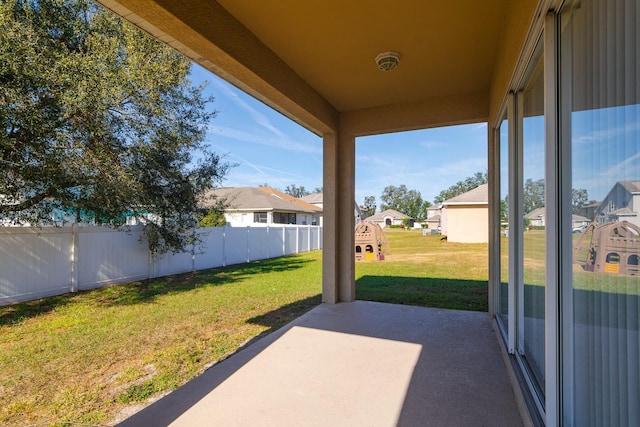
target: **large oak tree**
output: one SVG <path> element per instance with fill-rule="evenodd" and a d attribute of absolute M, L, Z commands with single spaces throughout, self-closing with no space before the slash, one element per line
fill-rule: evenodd
<path fill-rule="evenodd" d="M 121 226 L 124 215 L 154 216 L 157 220 L 146 222 L 145 229 L 152 251 L 182 250 L 189 241 L 189 230 L 195 225 L 198 194 L 220 182 L 230 166 L 217 155 L 207 151 L 203 143 L 208 121 L 216 115 L 205 107 L 213 100 L 205 97 L 201 86 L 194 86 L 188 78 L 190 61 L 131 25 L 86 0 L 3 0 L 0 4 L 0 216 L 6 222 L 45 225 L 52 222 L 52 213 L 59 210 L 92 216 L 97 223 Z"/>
<path fill-rule="evenodd" d="M 385 187 L 380 198 L 383 203 L 381 205 L 381 210 L 393 209 L 411 217 L 417 221 L 420 221 L 426 218 L 426 210 L 431 204 L 427 201 L 423 200 L 419 191 L 415 190 L 410 190 L 403 184 L 397 187 L 392 185 Z"/>

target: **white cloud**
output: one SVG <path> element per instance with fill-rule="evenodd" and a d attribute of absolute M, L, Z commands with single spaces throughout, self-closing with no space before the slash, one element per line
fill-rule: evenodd
<path fill-rule="evenodd" d="M 212 126 L 208 133 L 211 136 L 228 138 L 247 143 L 256 144 L 272 147 L 276 149 L 291 151 L 292 152 L 305 153 L 322 154 L 322 149 L 321 144 L 310 142 L 302 143 L 291 139 L 285 135 L 283 137 L 264 135 L 244 130 L 223 126 Z"/>
<path fill-rule="evenodd" d="M 482 123 L 479 123 L 472 125 L 471 124 L 472 128 L 471 130 L 474 132 L 482 131 L 486 132 L 487 130 L 487 123 L 485 122 Z"/>
<path fill-rule="evenodd" d="M 591 144 L 595 143 L 602 144 L 616 137 L 625 136 L 629 137 L 629 134 L 634 134 L 640 131 L 640 120 L 637 119 L 625 121 L 621 126 L 601 128 L 603 118 L 599 115 L 590 115 L 591 119 L 596 121 L 594 122 L 590 122 L 588 127 L 584 128 L 588 131 L 581 135 L 575 135 L 572 142 L 579 145 Z"/>
<path fill-rule="evenodd" d="M 251 121 L 263 127 L 273 134 L 281 138 L 287 138 L 287 135 L 286 135 L 273 125 L 267 116 L 253 107 L 242 99 L 239 95 L 237 91 L 232 90 L 230 85 L 218 80 L 212 82 L 216 89 L 222 93 L 236 105 L 249 114 Z M 273 114 L 281 114 L 274 110 Z M 254 102 L 261 102 L 257 100 Z M 266 108 L 271 108 L 267 106 Z"/>
<path fill-rule="evenodd" d="M 428 141 L 423 141 L 418 143 L 419 146 L 429 149 L 442 149 L 447 147 L 447 145 L 445 142 L 436 140 L 426 140 Z"/>
<path fill-rule="evenodd" d="M 262 185 L 266 183 L 273 187 L 283 188 L 290 184 L 294 184 L 305 187 L 311 191 L 314 188 L 322 185 L 322 178 L 321 171 L 319 176 L 304 175 L 287 170 L 258 164 L 251 162 L 240 156 L 231 153 L 228 157 L 233 160 L 238 162 L 238 166 L 232 169 L 227 177 L 225 186 L 255 186 Z"/>

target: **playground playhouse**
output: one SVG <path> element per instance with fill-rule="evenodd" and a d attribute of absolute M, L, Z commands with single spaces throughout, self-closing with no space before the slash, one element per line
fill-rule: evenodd
<path fill-rule="evenodd" d="M 574 262 L 581 264 L 585 271 L 600 272 L 613 274 L 640 275 L 640 227 L 626 221 L 620 222 L 612 222 L 599 225 L 595 223 L 590 224 L 575 242 L 574 251 Z"/>
<path fill-rule="evenodd" d="M 355 261 L 372 260 L 384 260 L 385 253 L 390 253 L 388 242 L 381 227 L 377 224 L 363 221 L 356 225 L 355 232 Z"/>

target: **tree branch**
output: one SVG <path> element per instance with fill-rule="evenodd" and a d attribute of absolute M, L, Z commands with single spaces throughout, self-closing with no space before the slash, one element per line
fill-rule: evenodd
<path fill-rule="evenodd" d="M 49 190 L 46 190 L 19 203 L 13 204 L 4 204 L 0 201 L 0 214 L 3 214 L 22 211 L 30 208 L 36 205 L 49 196 Z"/>

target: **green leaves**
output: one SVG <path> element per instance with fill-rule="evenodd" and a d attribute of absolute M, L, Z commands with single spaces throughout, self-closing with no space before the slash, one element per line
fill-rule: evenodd
<path fill-rule="evenodd" d="M 423 220 L 426 216 L 426 209 L 430 206 L 429 202 L 423 200 L 419 191 L 415 190 L 408 190 L 404 184 L 398 187 L 392 186 L 386 186 L 381 197 L 382 202 L 381 206 L 381 210 L 393 209 L 411 217 L 416 220 Z"/>
<path fill-rule="evenodd" d="M 465 178 L 465 180 L 459 181 L 447 189 L 440 192 L 439 195 L 434 198 L 434 203 L 437 204 L 441 203 L 446 200 L 450 199 L 480 186 L 488 182 L 488 172 L 476 172 L 473 176 Z"/>
<path fill-rule="evenodd" d="M 0 110 L 0 221 L 48 225 L 65 218 L 59 212 L 86 212 L 99 223 L 120 226 L 125 215 L 140 216 L 145 222 L 153 251 L 183 250 L 188 239 L 183 237 L 195 223 L 197 194 L 219 183 L 230 166 L 203 146 L 207 124 L 217 113 L 206 106 L 213 100 L 204 96 L 202 87 L 194 87 L 188 77 L 191 61 L 87 0 L 7 0 L 0 4 Z"/>

